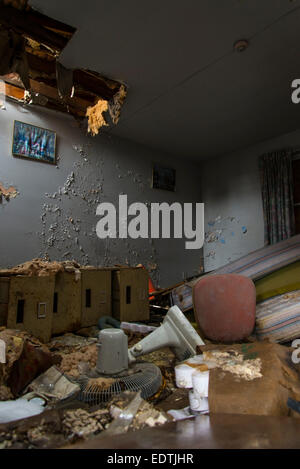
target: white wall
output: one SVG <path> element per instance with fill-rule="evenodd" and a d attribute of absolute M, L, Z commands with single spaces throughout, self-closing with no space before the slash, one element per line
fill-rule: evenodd
<path fill-rule="evenodd" d="M 151 275 L 158 286 L 167 286 L 182 280 L 183 274 L 191 276 L 199 272 L 202 255 L 202 251 L 184 250 L 184 240 L 161 239 L 152 241 L 147 239 L 127 240 L 111 239 L 101 240 L 96 236 L 95 229 L 97 221 L 96 210 L 98 203 L 105 201 L 117 204 L 120 193 L 128 194 L 128 203 L 137 202 L 201 202 L 199 181 L 200 175 L 199 166 L 184 159 L 176 160 L 170 156 L 130 142 L 105 135 L 94 138 L 85 135 L 72 117 L 37 107 L 24 107 L 7 102 L 5 110 L 0 110 L 0 182 L 7 186 L 14 185 L 20 193 L 16 198 L 0 204 L 0 268 L 8 267 L 36 257 L 49 256 L 51 260 L 75 259 L 83 264 L 104 265 L 125 264 L 134 265 L 141 263 L 147 267 L 156 266 Z M 13 157 L 11 153 L 13 124 L 14 119 L 47 128 L 57 132 L 57 143 L 58 167 L 38 162 Z M 176 168 L 176 193 L 151 189 L 152 165 L 153 161 Z M 68 178 L 74 172 L 74 180 L 66 194 L 59 195 L 59 189 L 64 187 Z M 80 154 L 79 149 L 83 149 L 83 155 Z"/>
<path fill-rule="evenodd" d="M 201 176 L 202 197 L 205 204 L 205 229 L 207 237 L 204 246 L 204 261 L 205 271 L 210 271 L 228 263 L 252 251 L 264 246 L 264 230 L 260 178 L 258 166 L 258 157 L 263 153 L 288 147 L 293 148 L 300 146 L 300 130 L 298 130 L 224 156 L 208 160 L 202 165 Z"/>

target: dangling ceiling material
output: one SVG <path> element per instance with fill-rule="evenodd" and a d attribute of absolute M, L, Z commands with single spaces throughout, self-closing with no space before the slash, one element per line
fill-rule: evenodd
<path fill-rule="evenodd" d="M 76 118 L 88 117 L 88 130 L 92 135 L 96 135 L 101 127 L 109 125 L 102 113 L 106 112 L 112 123 L 117 124 L 119 120 L 121 110 L 127 93 L 125 85 L 106 78 L 93 71 L 80 69 L 70 70 L 66 69 L 59 61 L 60 54 L 75 32 L 75 28 L 50 18 L 28 7 L 27 0 L 0 0 L 0 78 L 6 82 L 5 91 L 7 96 L 19 101 L 41 105 L 53 109 L 70 113 Z"/>

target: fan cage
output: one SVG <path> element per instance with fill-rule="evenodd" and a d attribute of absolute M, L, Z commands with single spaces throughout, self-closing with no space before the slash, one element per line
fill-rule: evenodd
<path fill-rule="evenodd" d="M 160 370 L 156 365 L 148 363 L 140 363 L 133 366 L 138 370 L 131 375 L 127 375 L 120 377 L 114 377 L 116 380 L 109 388 L 101 390 L 96 386 L 87 388 L 87 385 L 90 378 L 85 378 L 81 385 L 81 390 L 78 396 L 79 400 L 92 405 L 97 405 L 106 402 L 116 395 L 127 390 L 135 392 L 141 391 L 141 396 L 143 399 L 147 399 L 156 393 L 162 384 L 162 375 Z"/>

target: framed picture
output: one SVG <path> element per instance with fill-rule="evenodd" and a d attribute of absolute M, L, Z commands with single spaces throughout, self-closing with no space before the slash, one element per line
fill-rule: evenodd
<path fill-rule="evenodd" d="M 152 183 L 152 187 L 157 189 L 161 189 L 171 191 L 175 191 L 175 184 L 176 172 L 174 169 L 170 168 L 163 167 L 157 164 L 153 164 Z"/>
<path fill-rule="evenodd" d="M 56 147 L 56 133 L 52 131 L 18 121 L 14 121 L 14 123 L 12 153 L 14 156 L 44 162 L 51 164 L 56 164 L 56 157 L 55 153 Z"/>

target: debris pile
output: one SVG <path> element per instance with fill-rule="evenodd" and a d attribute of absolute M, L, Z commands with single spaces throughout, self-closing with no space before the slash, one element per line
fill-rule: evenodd
<path fill-rule="evenodd" d="M 53 339 L 49 345 L 52 352 L 55 352 L 55 356 L 59 357 L 61 361 L 58 367 L 61 372 L 75 378 L 82 374 L 83 372 L 96 366 L 97 356 L 97 352 L 96 339 L 85 338 L 71 334 L 65 334 L 62 338 L 77 337 L 80 339 L 85 339 L 81 344 L 71 345 L 61 344 Z"/>
<path fill-rule="evenodd" d="M 263 376 L 261 372 L 262 363 L 260 358 L 248 359 L 244 358 L 243 354 L 239 353 L 235 350 L 224 351 L 217 350 L 213 351 L 208 351 L 203 353 L 203 359 L 206 364 L 212 367 L 216 367 L 234 374 L 238 377 L 249 381 Z"/>
<path fill-rule="evenodd" d="M 112 419 L 108 409 L 100 409 L 93 412 L 89 412 L 83 409 L 76 409 L 74 410 L 69 410 L 64 412 L 64 416 L 62 422 L 63 427 L 63 431 L 69 440 L 75 437 L 86 437 L 92 434 L 96 435 L 108 427 Z"/>
<path fill-rule="evenodd" d="M 55 274 L 59 272 L 74 272 L 82 266 L 74 261 L 64 261 L 60 262 L 56 261 L 50 262 L 43 259 L 37 258 L 18 265 L 10 269 L 0 269 L 0 276 L 20 275 L 33 276 L 47 276 L 51 274 Z"/>
<path fill-rule="evenodd" d="M 0 400 L 7 400 L 11 393 L 15 397 L 19 396 L 20 394 L 31 381 L 52 366 L 57 360 L 52 355 L 48 347 L 35 338 L 24 331 L 18 331 L 10 329 L 5 329 L 0 332 L 0 339 L 4 341 L 6 345 L 6 363 L 0 363 Z"/>
<path fill-rule="evenodd" d="M 0 203 L 2 202 L 2 198 L 3 196 L 5 200 L 8 201 L 12 198 L 16 198 L 19 193 L 15 187 L 11 186 L 10 186 L 6 189 L 2 183 L 0 183 Z"/>
<path fill-rule="evenodd" d="M 141 399 L 141 402 L 127 430 L 139 430 L 146 427 L 153 427 L 157 425 L 161 425 L 169 421 L 167 414 L 163 410 L 159 410 L 150 402 Z M 112 398 L 109 404 L 110 414 L 113 419 L 118 419 L 133 400 L 135 394 L 129 391 L 125 391 L 125 392 Z"/>
<path fill-rule="evenodd" d="M 156 409 L 148 401 L 143 401 L 139 409 L 131 426 L 135 430 L 139 430 L 143 428 L 148 426 L 153 427 L 157 425 L 161 425 L 167 422 L 168 418 L 164 412 Z"/>

